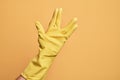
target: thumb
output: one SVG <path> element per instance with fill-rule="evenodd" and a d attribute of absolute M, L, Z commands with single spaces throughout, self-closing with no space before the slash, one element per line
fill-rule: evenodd
<path fill-rule="evenodd" d="M 36 20 L 35 25 L 38 31 L 38 33 L 45 33 L 45 32 L 42 26 L 38 20 L 37 22 Z"/>

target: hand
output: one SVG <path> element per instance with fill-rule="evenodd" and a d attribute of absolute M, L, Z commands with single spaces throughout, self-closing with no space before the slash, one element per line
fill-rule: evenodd
<path fill-rule="evenodd" d="M 50 50 L 56 52 L 53 54 L 47 53 L 43 55 L 52 56 L 56 56 L 58 52 L 62 47 L 66 40 L 67 40 L 77 27 L 76 21 L 77 23 L 77 18 L 72 19 L 65 27 L 61 29 L 60 26 L 61 22 L 62 8 L 59 9 L 56 9 L 54 12 L 53 16 L 49 24 L 48 30 L 45 32 L 42 26 L 39 21 L 36 21 L 36 27 L 38 31 L 38 39 L 40 50 L 44 49 L 45 48 L 49 49 Z"/>

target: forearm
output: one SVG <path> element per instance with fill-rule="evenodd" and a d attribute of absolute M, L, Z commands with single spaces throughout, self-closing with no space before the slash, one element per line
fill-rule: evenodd
<path fill-rule="evenodd" d="M 26 80 L 23 76 L 19 75 L 21 76 L 18 76 L 16 80 Z"/>
<path fill-rule="evenodd" d="M 31 62 L 30 60 L 30 62 L 24 71 L 24 72 L 21 73 L 21 74 L 25 79 L 30 80 L 36 80 L 34 79 L 39 80 L 44 80 L 46 74 L 52 63 L 52 62 L 54 59 L 56 55 L 49 55 L 54 53 L 52 52 L 54 51 L 48 51 L 50 50 L 46 48 L 44 49 L 40 51 L 39 51 L 38 55 L 35 55 L 37 56 L 33 58 Z"/>

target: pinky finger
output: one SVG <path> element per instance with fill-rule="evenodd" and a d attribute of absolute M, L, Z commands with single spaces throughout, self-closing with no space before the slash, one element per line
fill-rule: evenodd
<path fill-rule="evenodd" d="M 73 25 L 72 25 L 70 29 L 65 33 L 67 34 L 65 34 L 68 39 L 77 28 L 78 26 L 79 25 L 75 24 Z"/>

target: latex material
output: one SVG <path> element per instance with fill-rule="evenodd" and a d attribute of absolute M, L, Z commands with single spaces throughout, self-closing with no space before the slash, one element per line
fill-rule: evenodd
<path fill-rule="evenodd" d="M 38 31 L 38 37 L 39 47 L 39 51 L 38 55 L 35 56 L 31 61 L 26 68 L 21 74 L 25 79 L 30 80 L 44 80 L 45 78 L 45 76 L 52 63 L 52 62 L 59 52 L 62 47 L 66 41 L 75 30 L 77 27 L 77 23 L 76 25 L 77 19 L 77 18 L 72 19 L 65 27 L 61 29 L 60 27 L 61 21 L 62 8 L 58 9 L 58 7 L 54 12 L 53 16 L 49 24 L 48 30 L 45 32 L 42 26 L 39 21 L 35 21 L 37 22 L 35 24 Z"/>

